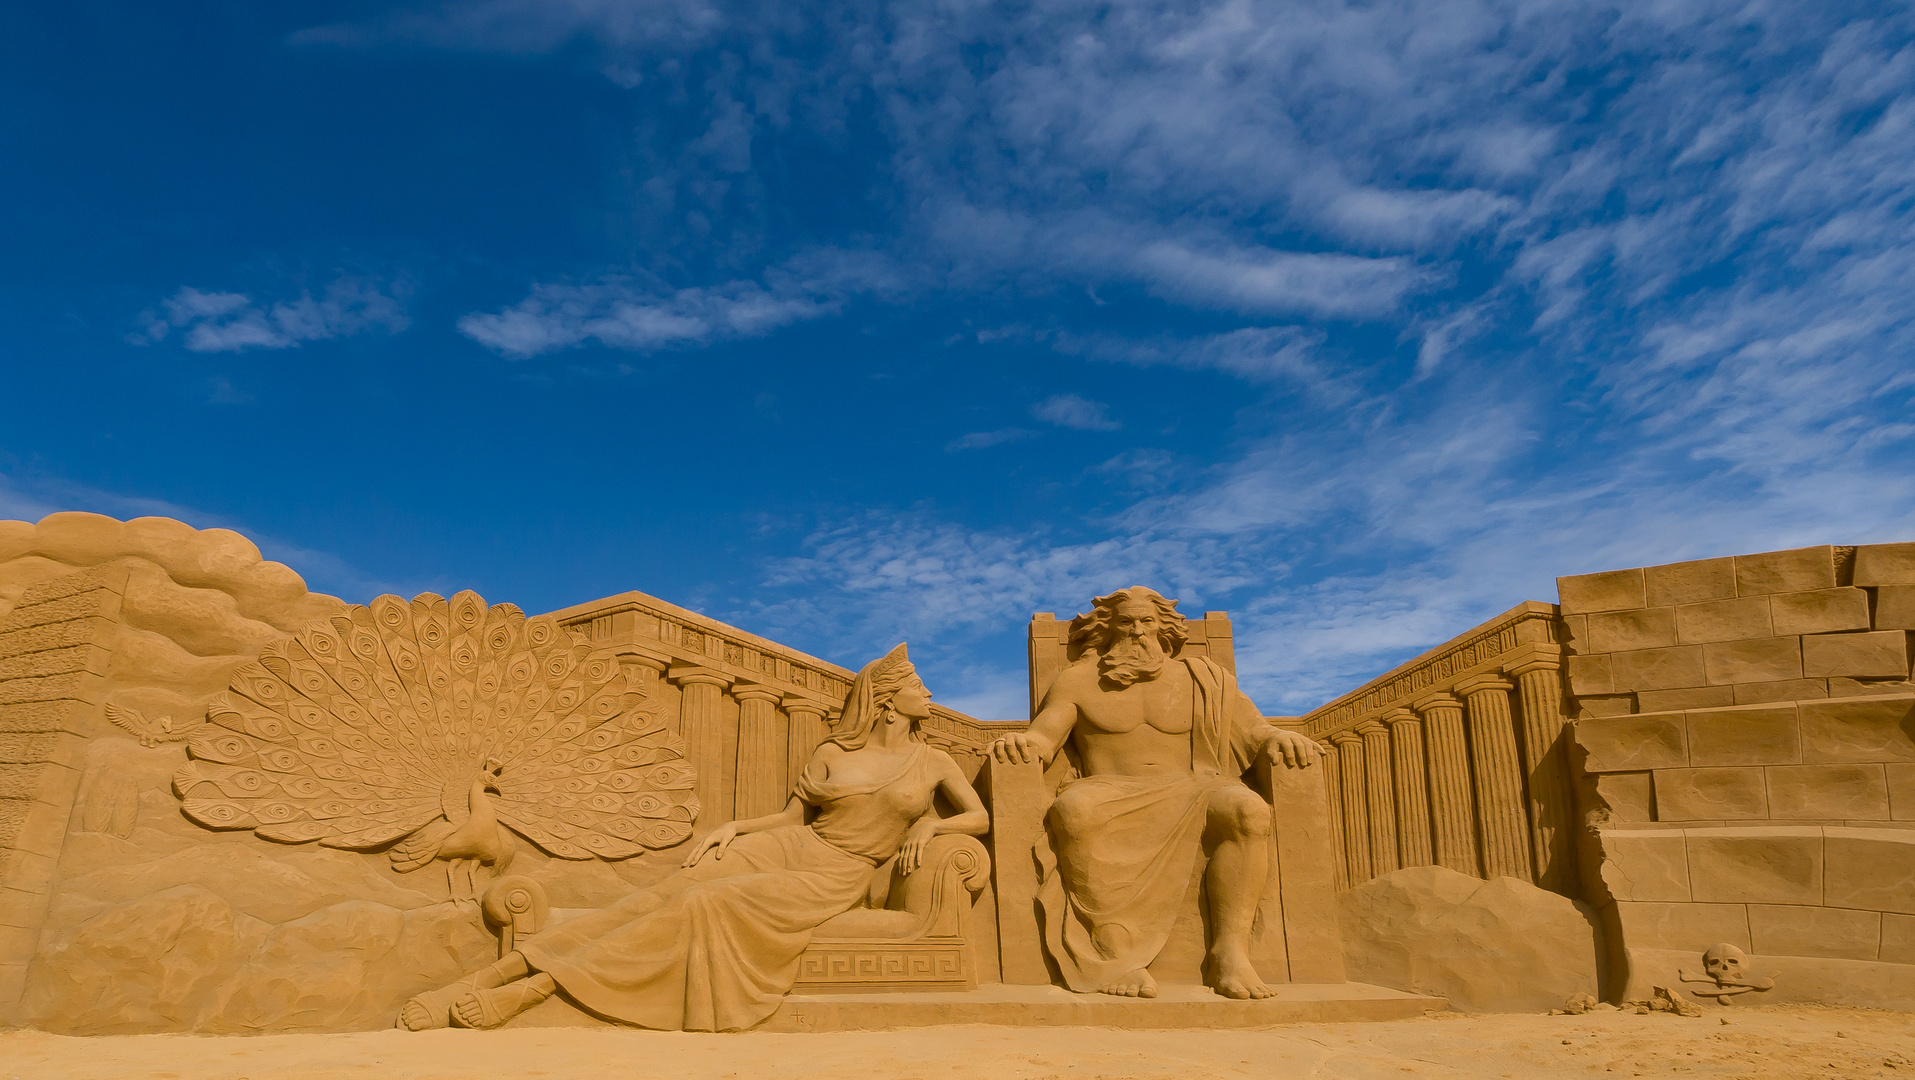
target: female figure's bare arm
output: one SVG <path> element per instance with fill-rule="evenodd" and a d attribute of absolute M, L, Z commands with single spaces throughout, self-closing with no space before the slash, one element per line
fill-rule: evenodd
<path fill-rule="evenodd" d="M 683 864 L 685 868 L 693 867 L 709 852 L 714 860 L 722 859 L 730 844 L 737 836 L 792 825 L 803 825 L 805 803 L 794 795 L 783 810 L 775 814 L 724 823 L 708 834 L 696 845 Z"/>
<path fill-rule="evenodd" d="M 937 787 L 960 812 L 951 817 L 941 818 L 933 812 L 915 822 L 899 852 L 898 865 L 900 873 L 908 875 L 921 866 L 924 848 L 934 836 L 949 833 L 980 835 L 989 829 L 989 816 L 977 794 L 954 761 L 941 751 L 936 751 L 939 759 L 939 774 Z"/>

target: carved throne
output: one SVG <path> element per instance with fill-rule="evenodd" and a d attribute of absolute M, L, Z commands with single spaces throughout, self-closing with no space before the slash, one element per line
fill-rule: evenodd
<path fill-rule="evenodd" d="M 919 870 L 907 876 L 896 871 L 895 859 L 874 876 L 874 887 L 866 905 L 835 917 L 820 926 L 800 960 L 800 970 L 791 993 L 958 991 L 976 988 L 978 967 L 971 940 L 972 902 L 990 878 L 991 862 L 983 844 L 970 835 L 946 834 L 929 841 Z"/>
<path fill-rule="evenodd" d="M 1275 826 L 1268 879 L 1252 931 L 1252 959 L 1266 983 L 1339 983 L 1347 981 L 1337 920 L 1326 787 L 1319 768 L 1306 771 L 1274 769 L 1262 761 L 1246 782 L 1272 805 Z M 1044 820 L 1057 790 L 1072 768 L 1064 751 L 1046 769 L 1034 764 L 1006 765 L 987 758 L 979 782 L 991 816 L 1000 959 L 1005 983 L 1050 984 L 1058 981 L 1043 940 L 1038 901 L 1038 847 L 1049 843 Z M 1207 934 L 1201 862 L 1185 895 L 1171 937 L 1149 970 L 1161 984 L 1200 984 Z M 1053 682 L 1068 663 L 1069 622 L 1041 612 L 1032 618 L 1029 640 L 1031 708 L 1033 715 Z M 1235 670 L 1231 625 L 1225 612 L 1210 612 L 1187 621 L 1184 655 L 1207 656 L 1231 672 Z"/>

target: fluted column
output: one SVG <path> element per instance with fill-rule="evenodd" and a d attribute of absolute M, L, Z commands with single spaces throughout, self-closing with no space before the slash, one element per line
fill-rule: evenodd
<path fill-rule="evenodd" d="M 1372 875 L 1381 876 L 1399 869 L 1398 840 L 1396 825 L 1396 811 L 1391 770 L 1390 736 L 1387 728 L 1375 719 L 1358 725 L 1355 730 L 1363 739 Z"/>
<path fill-rule="evenodd" d="M 1572 850 L 1573 793 L 1562 732 L 1563 724 L 1560 647 L 1536 646 L 1537 654 L 1504 669 L 1518 681 L 1525 763 L 1527 767 L 1532 849 L 1539 886 L 1568 896 L 1578 894 L 1578 874 Z"/>
<path fill-rule="evenodd" d="M 1372 858 L 1370 848 L 1369 823 L 1363 741 L 1355 732 L 1346 730 L 1332 735 L 1331 740 L 1337 746 L 1344 820 L 1345 857 L 1351 886 L 1359 885 L 1372 877 Z"/>
<path fill-rule="evenodd" d="M 798 778 L 827 733 L 824 707 L 805 698 L 787 695 L 782 702 L 790 719 L 787 738 L 787 793 L 795 788 Z"/>
<path fill-rule="evenodd" d="M 1526 802 L 1510 696 L 1513 684 L 1498 674 L 1483 674 L 1458 683 L 1456 691 L 1466 696 L 1471 754 L 1476 784 L 1484 877 L 1510 876 L 1529 883 L 1533 879 Z"/>
<path fill-rule="evenodd" d="M 732 819 L 729 776 L 732 764 L 725 753 L 729 735 L 723 692 L 734 681 L 729 675 L 701 666 L 673 666 L 667 675 L 681 690 L 680 733 L 684 740 L 686 757 L 696 771 L 694 791 L 700 805 L 695 825 L 700 833 Z"/>
<path fill-rule="evenodd" d="M 668 656 L 627 648 L 617 653 L 617 658 L 627 677 L 628 689 L 641 695 L 646 699 L 645 709 L 657 715 L 661 710 L 665 674 L 671 662 Z"/>
<path fill-rule="evenodd" d="M 1411 706 L 1421 715 L 1425 729 L 1432 828 L 1431 832 L 1436 864 L 1473 876 L 1480 876 L 1475 840 L 1473 799 L 1462 701 L 1449 692 L 1436 692 L 1417 699 Z"/>
<path fill-rule="evenodd" d="M 1429 866 L 1433 861 L 1431 849 L 1428 792 L 1421 719 L 1411 710 L 1399 707 L 1381 718 L 1389 727 L 1400 861 L 1403 867 Z"/>
<path fill-rule="evenodd" d="M 1326 792 L 1331 843 L 1335 846 L 1330 859 L 1333 871 L 1333 886 L 1338 893 L 1350 888 L 1346 862 L 1346 848 L 1342 807 L 1340 768 L 1337 750 L 1334 745 L 1326 745 L 1321 763 Z"/>
<path fill-rule="evenodd" d="M 777 709 L 782 695 L 779 691 L 759 685 L 742 683 L 733 687 L 731 694 L 739 702 L 739 730 L 736 761 L 734 811 L 737 818 L 746 819 L 774 813 L 786 804 L 788 791 L 785 781 L 788 762 L 786 726 Z"/>

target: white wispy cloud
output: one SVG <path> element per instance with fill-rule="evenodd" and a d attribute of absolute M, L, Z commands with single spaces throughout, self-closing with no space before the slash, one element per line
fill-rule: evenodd
<path fill-rule="evenodd" d="M 1091 475 L 1120 489 L 1096 516 L 979 525 L 922 503 L 905 512 L 850 507 L 777 562 L 734 618 L 863 654 L 907 635 L 962 659 L 947 670 L 981 688 L 965 700 L 1003 716 L 1023 709 L 1015 647 L 994 667 L 976 651 L 1036 610 L 1080 610 L 1092 594 L 1139 579 L 1186 598 L 1186 608 L 1233 607 L 1246 683 L 1267 709 L 1298 712 L 1522 599 L 1549 599 L 1554 575 L 1808 543 L 1914 537 L 1915 307 L 1915 15 L 1896 3 L 1827 8 L 1736 0 L 1561 5 L 1484 0 L 1072 2 L 1017 8 L 920 0 L 869 11 L 833 6 L 808 21 L 771 8 L 729 7 L 710 21 L 776 60 L 714 81 L 679 162 L 715 191 L 757 166 L 739 137 L 813 114 L 840 125 L 846 99 L 880 101 L 897 281 L 972 296 L 1109 290 L 1191 312 L 1190 329 L 1128 332 L 1089 322 L 1032 335 L 1066 357 L 1222 374 L 1304 394 L 1270 407 L 1246 401 L 1239 432 L 1211 462 L 1184 462 L 1144 438 Z M 864 286 L 809 287 L 749 273 L 704 289 L 541 293 L 479 325 L 499 350 L 526 355 L 580 341 L 708 342 L 831 314 Z M 541 19 L 534 41 L 596 39 L 646 88 L 673 56 L 630 24 L 642 6 L 491 2 L 479 24 L 442 11 L 436 30 L 481 48 L 502 18 Z M 1035 434 L 1011 427 L 961 436 L 948 449 L 978 449 Z"/>
<path fill-rule="evenodd" d="M 1035 437 L 1038 433 L 1030 429 L 1020 428 L 1006 428 L 968 433 L 950 441 L 945 447 L 947 453 L 983 449 L 1022 441 Z"/>
<path fill-rule="evenodd" d="M 137 344 L 158 343 L 179 332 L 185 348 L 197 352 L 236 352 L 251 349 L 279 350 L 374 329 L 397 334 L 411 325 L 402 304 L 403 286 L 377 284 L 362 278 L 342 277 L 327 286 L 318 298 L 305 291 L 293 299 L 265 302 L 244 293 L 208 291 L 186 286 L 141 318 L 142 328 L 129 339 Z"/>
<path fill-rule="evenodd" d="M 612 280 L 588 285 L 538 284 L 522 302 L 495 313 L 471 313 L 457 320 L 458 329 L 473 340 L 517 359 L 593 342 L 611 348 L 643 351 L 760 336 L 788 325 L 837 313 L 848 300 L 859 295 L 882 295 L 899 287 L 899 275 L 885 259 L 859 252 L 817 252 L 767 271 L 763 280 L 735 280 L 716 287 L 648 288 L 630 280 Z"/>
<path fill-rule="evenodd" d="M 1123 425 L 1109 415 L 1109 405 L 1074 394 L 1059 394 L 1032 405 L 1031 413 L 1034 418 L 1059 427 L 1089 431 L 1116 431 Z"/>

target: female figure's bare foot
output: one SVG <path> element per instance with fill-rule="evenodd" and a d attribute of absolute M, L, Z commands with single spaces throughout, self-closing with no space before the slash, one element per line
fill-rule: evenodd
<path fill-rule="evenodd" d="M 530 970 L 521 954 L 513 951 L 499 961 L 460 980 L 436 990 L 416 995 L 402 1007 L 397 1026 L 409 1031 L 419 1031 L 447 1027 L 450 1021 L 450 1013 L 454 1003 L 467 994 L 480 990 L 495 987 L 526 975 Z"/>
<path fill-rule="evenodd" d="M 473 989 L 459 997 L 450 1008 L 451 1023 L 461 1027 L 487 1029 L 499 1027 L 516 1015 L 544 1001 L 556 991 L 556 983 L 549 974 L 537 973 L 527 978 L 490 989 Z"/>
<path fill-rule="evenodd" d="M 1264 999 L 1274 995 L 1275 991 L 1262 980 L 1246 956 L 1233 952 L 1229 954 L 1213 953 L 1210 959 L 1216 976 L 1214 988 L 1219 995 L 1235 999 Z"/>
<path fill-rule="evenodd" d="M 477 983 L 468 979 L 438 989 L 417 995 L 406 1002 L 401 1011 L 398 1026 L 410 1031 L 420 1031 L 448 1027 L 450 1011 L 454 1002 L 462 996 L 478 989 Z"/>
<path fill-rule="evenodd" d="M 1098 992 L 1118 996 L 1146 998 L 1155 998 L 1158 994 L 1157 986 L 1152 976 L 1145 969 L 1139 968 L 1123 975 L 1099 987 Z"/>

